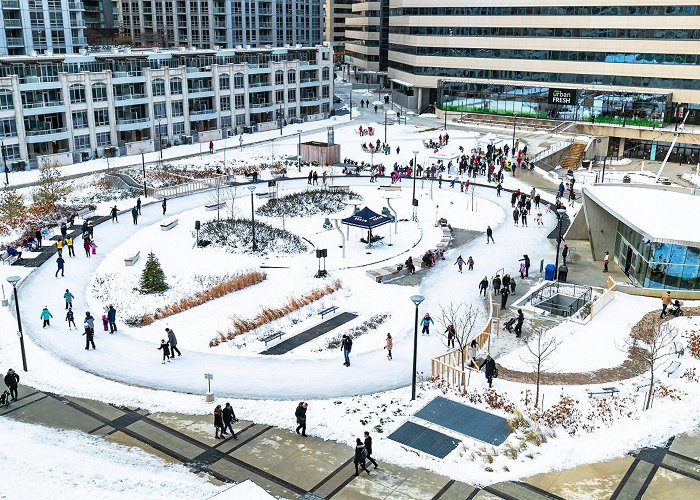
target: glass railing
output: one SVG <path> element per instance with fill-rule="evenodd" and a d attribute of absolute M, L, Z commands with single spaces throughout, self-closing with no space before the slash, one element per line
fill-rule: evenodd
<path fill-rule="evenodd" d="M 32 109 L 46 107 L 51 107 L 64 106 L 65 103 L 58 101 L 48 101 L 46 102 L 39 102 L 27 103 L 23 104 L 23 109 Z"/>
<path fill-rule="evenodd" d="M 84 10 L 84 4 L 81 2 L 69 2 L 69 9 L 72 10 Z"/>
<path fill-rule="evenodd" d="M 115 98 L 116 101 L 130 100 L 135 99 L 141 99 L 146 98 L 146 94 L 130 94 L 128 95 L 116 95 Z"/>
<path fill-rule="evenodd" d="M 255 104 L 250 104 L 250 108 L 258 109 L 259 108 L 264 108 L 273 106 L 273 104 L 271 103 L 253 103 Z"/>
<path fill-rule="evenodd" d="M 7 9 L 19 9 L 19 1 L 15 0 L 3 0 L 2 3 L 2 8 Z"/>
<path fill-rule="evenodd" d="M 28 136 L 36 136 L 56 134 L 60 133 L 64 133 L 68 131 L 68 129 L 64 127 L 60 128 L 57 128 L 37 130 L 28 130 L 27 133 Z"/>
<path fill-rule="evenodd" d="M 149 122 L 151 119 L 147 117 L 143 117 L 145 118 L 137 118 L 123 119 L 117 118 L 117 123 L 118 125 L 122 125 L 138 123 L 142 123 Z"/>

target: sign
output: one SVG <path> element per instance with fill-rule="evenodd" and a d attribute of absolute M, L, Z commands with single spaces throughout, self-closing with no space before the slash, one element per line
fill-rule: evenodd
<path fill-rule="evenodd" d="M 209 373 L 205 373 L 204 376 L 205 379 L 208 380 L 213 380 L 213 374 Z"/>
<path fill-rule="evenodd" d="M 548 103 L 556 105 L 570 105 L 575 104 L 576 98 L 576 89 L 558 89 L 550 88 L 549 90 Z"/>
<path fill-rule="evenodd" d="M 328 126 L 327 129 L 327 142 L 329 146 L 334 144 L 334 127 L 332 126 Z"/>
<path fill-rule="evenodd" d="M 347 63 L 352 63 L 353 61 L 353 60 L 352 56 L 346 55 L 344 57 L 344 62 Z"/>

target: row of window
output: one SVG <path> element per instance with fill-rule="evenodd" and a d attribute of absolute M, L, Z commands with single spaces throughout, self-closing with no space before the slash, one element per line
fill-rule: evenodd
<path fill-rule="evenodd" d="M 569 51 L 543 50 L 499 49 L 469 48 L 420 47 L 390 44 L 389 49 L 398 52 L 419 56 L 457 57 L 538 60 L 621 63 L 696 65 L 700 63 L 700 54 L 644 54 L 597 52 Z"/>
<path fill-rule="evenodd" d="M 345 53 L 346 55 L 355 59 L 371 62 L 379 62 L 379 56 L 377 55 L 367 55 L 348 50 L 346 49 Z"/>
<path fill-rule="evenodd" d="M 453 7 L 411 7 L 391 9 L 390 16 L 667 16 L 671 15 L 684 16 L 694 16 L 700 14 L 700 6 L 696 5 L 680 6 L 657 6 L 645 5 L 641 6 L 632 5 L 628 6 L 570 6 L 498 7 L 465 6 Z"/>
<path fill-rule="evenodd" d="M 538 28 L 516 27 L 449 27 L 441 26 L 437 27 L 425 26 L 391 26 L 391 34 L 408 35 L 478 37 L 516 37 L 537 38 L 541 37 L 552 38 L 596 38 L 674 40 L 700 40 L 700 30 L 696 29 L 638 29 L 608 28 Z"/>
<path fill-rule="evenodd" d="M 482 80 L 502 80 L 518 82 L 562 83 L 584 85 L 605 85 L 621 87 L 629 87 L 700 90 L 700 81 L 691 79 L 645 78 L 610 75 L 595 75 L 564 73 L 554 73 L 519 71 L 429 67 L 418 67 L 394 61 L 389 61 L 389 67 L 404 72 L 421 76 L 452 78 L 468 78 Z"/>

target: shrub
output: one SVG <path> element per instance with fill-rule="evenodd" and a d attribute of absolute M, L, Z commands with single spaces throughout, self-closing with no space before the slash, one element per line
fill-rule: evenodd
<path fill-rule="evenodd" d="M 200 239 L 209 239 L 214 246 L 222 247 L 232 252 L 241 251 L 250 251 L 252 247 L 252 225 L 250 219 L 239 219 L 228 218 L 219 220 L 213 220 L 203 223 L 200 232 Z M 282 253 L 286 254 L 303 253 L 308 251 L 308 247 L 300 237 L 290 232 L 259 221 L 255 222 L 256 245 L 257 251 L 263 254 L 270 253 Z"/>
<path fill-rule="evenodd" d="M 360 195 L 351 191 L 343 191 L 311 190 L 292 194 L 277 198 L 270 199 L 267 203 L 256 210 L 256 214 L 270 217 L 297 216 L 301 217 L 320 214 L 331 214 L 344 210 L 347 206 L 343 200 L 352 199 L 363 199 Z"/>
<path fill-rule="evenodd" d="M 359 325 L 346 331 L 346 332 L 337 335 L 327 341 L 325 349 L 332 350 L 339 349 L 341 344 L 343 335 L 349 335 L 354 339 L 369 332 L 370 330 L 374 330 L 391 316 L 389 313 L 381 313 L 373 316 Z"/>
<path fill-rule="evenodd" d="M 165 280 L 165 275 L 157 258 L 153 252 L 150 252 L 140 280 L 140 289 L 141 293 L 149 294 L 154 293 L 161 293 L 165 291 L 169 288 L 167 283 Z"/>
<path fill-rule="evenodd" d="M 700 331 L 692 331 L 689 335 L 687 344 L 688 350 L 691 356 L 697 359 L 700 359 Z"/>

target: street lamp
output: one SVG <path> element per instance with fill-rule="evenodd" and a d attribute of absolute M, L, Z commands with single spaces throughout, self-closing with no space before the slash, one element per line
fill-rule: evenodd
<path fill-rule="evenodd" d="M 517 116 L 514 112 L 513 117 L 513 128 L 512 143 L 511 156 L 515 157 L 515 145 L 516 137 L 515 139 L 516 129 L 516 120 Z"/>
<path fill-rule="evenodd" d="M 566 212 L 565 208 L 560 208 L 555 212 L 557 212 L 558 222 L 558 233 L 556 254 L 555 263 L 554 281 L 558 281 L 558 276 L 559 270 L 558 266 L 560 250 L 560 246 L 562 238 L 562 229 L 563 217 Z"/>
<path fill-rule="evenodd" d="M 160 164 L 162 167 L 162 158 L 163 160 L 162 153 L 162 141 L 161 122 L 161 118 L 157 118 L 158 128 L 158 146 L 159 152 Z"/>
<path fill-rule="evenodd" d="M 414 158 L 413 167 L 412 171 L 413 181 L 412 199 L 413 213 L 412 219 L 415 223 L 418 221 L 417 214 L 417 210 L 418 202 L 416 198 L 416 182 L 417 162 L 417 158 L 418 150 L 413 150 Z"/>
<path fill-rule="evenodd" d="M 385 109 L 384 114 L 384 142 L 386 146 L 387 140 L 387 112 Z"/>
<path fill-rule="evenodd" d="M 255 235 L 254 212 L 254 192 L 257 186 L 253 185 L 249 185 L 248 188 L 251 194 L 251 216 L 252 238 L 252 248 L 253 252 L 257 251 L 256 239 Z"/>
<path fill-rule="evenodd" d="M 352 120 L 352 81 L 350 84 L 350 97 L 349 108 L 350 116 L 349 114 L 349 119 Z"/>
<path fill-rule="evenodd" d="M 18 327 L 18 334 L 20 341 L 20 345 L 23 364 L 23 369 L 26 373 L 27 369 L 27 366 L 25 350 L 23 338 L 21 319 L 18 301 L 18 295 L 16 285 L 21 279 L 19 276 L 12 276 L 7 278 L 7 280 L 13 287 L 14 297 L 16 310 L 16 314 Z"/>
<path fill-rule="evenodd" d="M 426 299 L 420 295 L 414 295 L 410 297 L 415 306 L 414 335 L 413 367 L 412 382 L 412 394 L 411 401 L 415 400 L 416 394 L 416 381 L 417 359 L 417 346 L 418 324 L 418 306 Z"/>
<path fill-rule="evenodd" d="M 145 166 L 145 162 L 144 153 L 142 150 L 141 154 L 142 158 L 142 167 L 143 179 L 144 197 L 148 196 L 147 195 L 146 175 Z"/>
<path fill-rule="evenodd" d="M 9 172 L 6 161 L 5 152 L 4 141 L 0 141 L 0 153 L 2 157 L 3 166 L 6 179 L 6 185 L 10 186 L 9 185 L 9 177 L 8 172 Z"/>
<path fill-rule="evenodd" d="M 299 129 L 297 130 L 298 136 L 298 150 L 297 154 L 298 160 L 298 171 L 300 174 L 301 170 L 301 137 L 302 131 L 303 130 Z"/>

